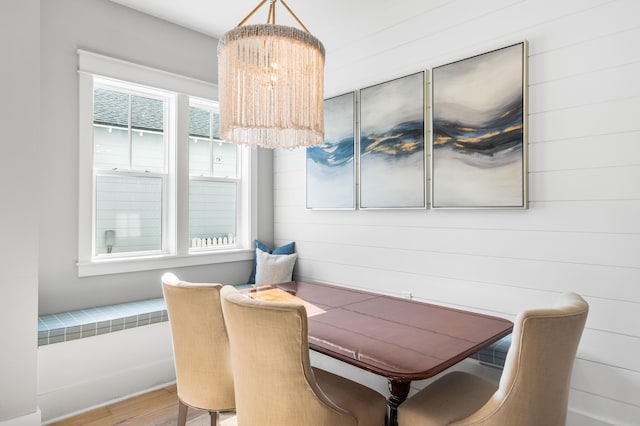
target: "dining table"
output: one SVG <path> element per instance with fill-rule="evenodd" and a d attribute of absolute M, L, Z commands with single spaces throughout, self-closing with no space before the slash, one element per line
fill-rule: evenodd
<path fill-rule="evenodd" d="M 309 349 L 386 378 L 389 391 L 387 421 L 387 426 L 397 426 L 397 408 L 408 396 L 412 381 L 431 378 L 465 359 L 471 355 L 512 332 L 513 323 L 507 319 L 466 310 L 341 286 L 297 281 L 253 287 L 249 290 L 250 297 L 268 301 L 282 301 L 300 303 L 305 306 L 308 318 Z"/>

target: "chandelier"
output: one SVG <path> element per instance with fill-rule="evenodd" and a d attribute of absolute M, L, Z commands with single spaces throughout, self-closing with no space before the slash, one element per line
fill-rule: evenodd
<path fill-rule="evenodd" d="M 221 137 L 228 142 L 271 148 L 321 145 L 324 141 L 324 45 L 311 34 L 283 0 L 279 1 L 303 29 L 275 24 L 275 7 L 278 0 L 270 0 L 267 24 L 244 25 L 251 16 L 268 1 L 263 0 L 236 27 L 223 35 L 218 44 L 220 117 Z"/>

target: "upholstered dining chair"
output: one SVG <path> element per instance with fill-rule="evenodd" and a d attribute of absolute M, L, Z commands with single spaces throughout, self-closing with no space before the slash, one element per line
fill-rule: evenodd
<path fill-rule="evenodd" d="M 236 394 L 236 415 L 238 426 L 284 426 L 293 425 L 316 426 L 382 426 L 385 420 L 386 400 L 382 395 L 367 387 L 325 371 L 311 367 L 309 353 L 307 316 L 305 307 L 297 303 L 271 302 L 251 299 L 230 286 L 224 286 L 222 290 L 222 307 L 229 336 Z"/>
<path fill-rule="evenodd" d="M 181 281 L 172 273 L 165 273 L 162 278 L 162 286 L 171 329 L 179 405 L 178 426 L 185 426 L 188 407 L 209 411 L 212 426 L 219 426 L 219 412 L 235 410 L 234 388 L 228 340 L 221 308 L 220 292 L 221 284 L 198 284 Z"/>
<path fill-rule="evenodd" d="M 452 425 L 517 426 L 564 426 L 566 421 L 569 389 L 572 370 L 577 349 L 588 314 L 588 303 L 576 293 L 567 293 L 560 296 L 554 307 L 547 309 L 534 309 L 521 312 L 514 321 L 513 340 L 508 352 L 500 382 L 496 385 L 476 376 L 462 372 L 454 372 L 446 374 L 401 404 L 398 411 L 399 426 Z"/>

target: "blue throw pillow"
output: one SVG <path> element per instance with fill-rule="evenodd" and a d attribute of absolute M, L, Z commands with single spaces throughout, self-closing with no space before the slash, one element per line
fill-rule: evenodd
<path fill-rule="evenodd" d="M 272 250 L 267 246 L 258 240 L 255 241 L 256 248 L 260 250 L 269 254 L 278 255 L 289 255 L 295 253 L 295 242 L 291 242 L 284 245 L 276 248 Z M 254 256 L 254 261 L 253 270 L 247 283 L 248 284 L 255 284 L 255 277 L 257 266 L 257 262 Z"/>

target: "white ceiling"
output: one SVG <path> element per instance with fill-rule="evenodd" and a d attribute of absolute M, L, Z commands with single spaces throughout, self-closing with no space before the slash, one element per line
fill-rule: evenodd
<path fill-rule="evenodd" d="M 371 36 L 395 27 L 401 27 L 404 22 L 418 18 L 452 1 L 447 0 L 287 0 L 288 5 L 314 36 L 322 41 L 328 54 L 361 42 Z M 233 28 L 259 4 L 258 0 L 111 0 L 117 3 L 176 24 L 219 38 L 227 31 Z M 276 5 L 276 23 L 299 27 L 279 2 Z M 268 0 L 248 23 L 265 23 L 269 4 Z"/>
<path fill-rule="evenodd" d="M 236 26 L 260 2 L 256 0 L 171 0 L 111 0 L 117 3 L 138 10 L 142 12 L 212 36 L 218 38 L 225 32 Z M 290 0 L 292 9 L 306 25 L 304 17 L 311 12 L 317 15 L 320 4 Z M 249 23 L 261 23 L 266 22 L 266 15 L 269 4 L 268 0 L 255 15 Z M 277 6 L 276 23 L 286 25 L 285 18 L 288 23 L 288 14 L 280 4 Z"/>
<path fill-rule="evenodd" d="M 324 44 L 326 52 L 325 77 L 325 94 L 330 95 L 346 90 L 352 90 L 387 78 L 418 71 L 428 65 L 424 57 L 415 56 L 416 52 L 424 53 L 424 45 L 430 50 L 434 45 L 431 38 L 440 31 L 457 31 L 451 23 L 459 21 L 460 10 L 469 15 L 480 15 L 486 13 L 486 8 L 476 0 L 286 0 L 288 5 L 310 31 Z M 259 4 L 259 0 L 110 0 L 117 3 L 170 22 L 219 38 L 227 31 L 233 28 Z M 299 27 L 279 2 L 276 5 L 276 24 Z M 268 0 L 248 23 L 265 23 L 269 4 Z M 519 0 L 492 0 L 494 9 Z"/>
<path fill-rule="evenodd" d="M 429 0 L 287 0 L 287 4 L 309 30 L 313 34 L 323 41 L 325 45 L 333 46 L 353 40 L 398 24 L 428 10 L 451 1 Z M 258 0 L 111 0 L 117 3 L 145 13 L 209 35 L 218 38 L 225 32 L 234 27 L 259 4 Z M 298 26 L 279 1 L 276 5 L 276 23 L 285 25 Z M 248 23 L 266 23 L 269 1 L 267 1 Z"/>

